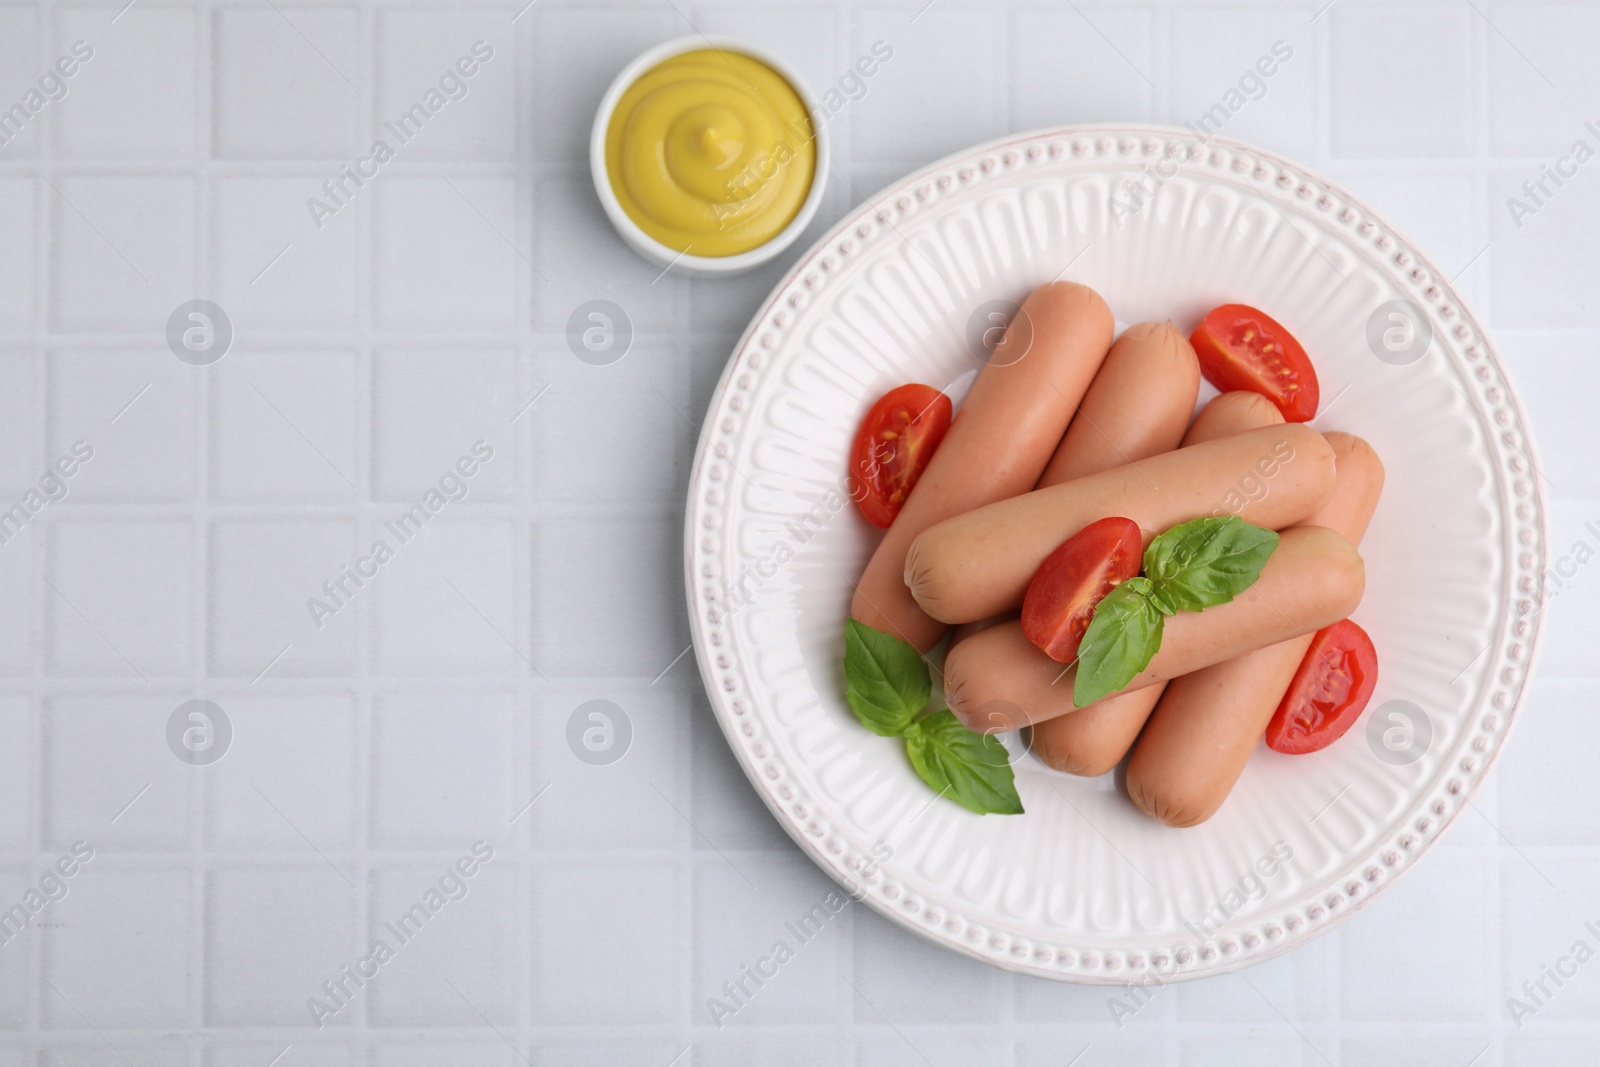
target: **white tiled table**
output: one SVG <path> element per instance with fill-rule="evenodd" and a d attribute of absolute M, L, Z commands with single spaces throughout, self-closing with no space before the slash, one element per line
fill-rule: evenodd
<path fill-rule="evenodd" d="M 11 906 L 80 838 L 95 854 L 0 954 L 0 1066 L 37 1065 L 728 1065 L 1405 1064 L 1486 1067 L 1600 1062 L 1600 963 L 1588 963 L 1519 1028 L 1505 1003 L 1600 920 L 1600 774 L 1596 774 L 1597 569 L 1581 564 L 1549 608 L 1548 637 L 1529 708 L 1491 784 L 1427 863 L 1370 911 L 1294 954 L 1237 976 L 1165 988 L 1119 1029 L 1102 991 L 1015 978 L 929 946 L 859 908 L 837 918 L 720 1030 L 705 1003 L 830 887 L 755 800 L 711 719 L 686 646 L 678 525 L 697 422 L 733 340 L 786 263 L 731 281 L 686 282 L 626 252 L 602 218 L 585 170 L 587 127 L 602 88 L 625 61 L 651 43 L 695 31 L 741 35 L 779 50 L 820 90 L 881 38 L 895 54 L 833 121 L 836 169 L 816 233 L 884 182 L 947 152 L 1008 131 L 1081 120 L 1191 121 L 1279 39 L 1294 55 L 1224 132 L 1285 152 L 1349 185 L 1413 233 L 1489 319 L 1530 410 L 1553 505 L 1555 554 L 1600 549 L 1600 478 L 1592 390 L 1600 386 L 1600 161 L 1591 162 L 1519 228 L 1504 201 L 1581 138 L 1600 149 L 1600 10 L 1500 3 L 1086 4 L 1008 9 L 956 0 L 887 5 L 695 3 L 480 5 L 341 3 L 0 3 L 0 106 L 10 106 L 79 39 L 95 53 L 0 155 L 0 508 L 8 507 L 79 439 L 95 456 L 0 555 L 0 909 Z M 304 203 L 481 38 L 495 54 L 420 135 L 319 229 Z M 482 439 L 495 454 L 440 513 L 318 630 L 304 603 Z M 481 839 L 493 854 L 319 1031 L 306 1004 Z M 238 333 L 225 360 L 196 369 L 167 351 L 163 325 L 176 305 L 202 295 L 224 306 Z M 628 357 L 607 368 L 582 364 L 566 348 L 567 316 L 594 297 L 623 305 L 637 333 Z M 187 767 L 167 749 L 167 717 L 191 697 L 223 706 L 235 733 L 226 759 Z M 591 767 L 567 747 L 568 716 L 597 698 L 624 708 L 634 732 L 626 760 Z"/>

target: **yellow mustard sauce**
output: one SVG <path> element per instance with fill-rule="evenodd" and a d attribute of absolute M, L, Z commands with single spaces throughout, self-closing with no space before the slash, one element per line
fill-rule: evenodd
<path fill-rule="evenodd" d="M 673 56 L 645 72 L 623 93 L 609 121 L 606 136 L 606 168 L 611 187 L 626 214 L 650 237 L 675 251 L 710 257 L 732 256 L 755 249 L 780 234 L 802 209 L 811 187 L 816 165 L 816 147 L 811 117 L 796 90 L 770 66 L 741 53 L 706 48 Z"/>

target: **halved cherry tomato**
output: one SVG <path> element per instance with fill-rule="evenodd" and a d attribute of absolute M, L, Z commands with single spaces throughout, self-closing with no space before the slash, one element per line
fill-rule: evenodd
<path fill-rule="evenodd" d="M 1276 751 L 1287 754 L 1303 754 L 1320 750 L 1340 738 L 1359 717 L 1373 694 L 1379 669 L 1373 643 L 1361 627 L 1347 618 L 1317 632 L 1265 733 L 1266 744 Z"/>
<path fill-rule="evenodd" d="M 1142 534 L 1136 521 L 1115 516 L 1091 523 L 1063 543 L 1041 563 L 1026 591 L 1020 621 L 1026 637 L 1057 662 L 1070 663 L 1075 659 L 1096 605 L 1117 585 L 1138 574 L 1142 559 Z"/>
<path fill-rule="evenodd" d="M 1223 392 L 1242 390 L 1257 392 L 1272 401 L 1288 422 L 1306 422 L 1315 416 L 1319 401 L 1319 385 L 1313 366 L 1303 347 L 1284 327 L 1263 312 L 1245 305 L 1231 304 L 1219 306 L 1208 313 L 1190 338 L 1205 378 Z"/>
<path fill-rule="evenodd" d="M 859 427 L 852 447 L 850 477 L 851 490 L 864 517 L 875 526 L 886 529 L 893 521 L 948 430 L 953 417 L 950 398 L 931 386 L 908 383 L 885 394 L 870 410 Z"/>

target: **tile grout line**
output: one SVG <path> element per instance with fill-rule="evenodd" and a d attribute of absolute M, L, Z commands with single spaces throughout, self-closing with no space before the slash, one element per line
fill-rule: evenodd
<path fill-rule="evenodd" d="M 534 568 L 532 530 L 536 475 L 531 459 L 538 434 L 537 411 L 515 412 L 507 449 L 513 465 L 511 523 L 513 592 L 511 600 L 513 639 L 521 641 L 535 662 L 545 661 L 535 646 L 531 594 Z M 513 860 L 512 900 L 518 905 L 512 922 L 517 950 L 512 969 L 514 1014 L 519 1048 L 532 1053 L 536 1023 L 534 1004 L 538 980 L 534 947 L 537 927 L 534 842 L 541 811 L 529 811 L 526 824 L 513 825 L 509 847 Z M 542 707 L 526 670 L 519 670 L 513 687 L 512 735 L 522 756 L 511 768 L 512 805 L 521 803 L 521 796 L 534 796 L 540 788 L 542 754 L 537 727 Z M 516 275 L 520 333 L 517 344 L 513 379 L 518 397 L 534 395 L 538 369 L 537 327 L 544 293 L 535 291 L 540 282 L 520 255 L 512 262 Z M 535 98 L 534 72 L 523 57 L 532 52 L 532 38 L 540 13 L 536 8 L 528 19 L 510 23 L 510 60 L 513 64 L 513 108 L 517 129 L 516 158 L 520 164 L 533 147 L 524 140 L 531 136 L 532 123 L 523 110 L 523 101 Z M 537 202 L 538 177 L 512 176 L 515 235 L 525 240 L 529 259 L 539 260 Z"/>
<path fill-rule="evenodd" d="M 32 465 L 40 468 L 49 452 L 51 421 L 49 413 L 49 309 L 55 300 L 50 268 L 56 205 L 48 194 L 47 171 L 55 116 L 51 113 L 37 135 L 37 153 L 33 162 L 35 234 L 34 249 L 35 305 L 33 309 L 34 341 L 29 359 L 34 371 L 34 386 L 39 423 L 30 446 L 39 449 Z M 38 856 L 45 853 L 46 806 L 50 779 L 46 769 L 45 646 L 50 627 L 45 622 L 49 605 L 44 582 L 54 527 L 42 525 L 30 541 L 30 595 L 38 625 L 30 631 L 30 715 L 36 742 L 33 784 L 36 806 L 31 834 Z M 31 940 L 27 968 L 29 979 L 25 1025 L 31 1047 L 38 1049 L 43 1020 L 44 937 Z M 51 61 L 50 48 L 53 38 L 53 21 L 46 0 L 37 0 L 34 9 L 37 65 L 42 68 Z"/>
<path fill-rule="evenodd" d="M 353 907 L 357 953 L 372 935 L 373 900 L 377 875 L 370 856 L 377 834 L 373 823 L 376 807 L 374 774 L 375 700 L 372 681 L 373 629 L 373 598 L 369 595 L 356 604 L 354 653 L 356 726 L 354 778 L 357 784 L 355 849 L 357 894 Z M 355 254 L 358 283 L 356 287 L 357 363 L 358 388 L 355 439 L 357 499 L 366 505 L 372 498 L 375 479 L 374 354 L 372 344 L 374 271 L 373 232 L 378 199 L 386 194 L 380 187 L 370 196 L 361 198 L 356 210 Z M 379 41 L 373 5 L 365 0 L 357 8 L 357 66 L 359 130 L 375 130 Z M 358 1000 L 352 1022 L 357 1063 L 371 1062 L 372 990 L 364 990 Z M 377 521 L 372 508 L 362 507 L 362 515 L 352 525 L 359 544 Z"/>
<path fill-rule="evenodd" d="M 196 416 L 192 521 L 191 594 L 191 698 L 209 690 L 210 519 L 212 391 L 218 366 L 204 368 L 184 368 L 193 390 L 191 398 Z M 212 156 L 212 109 L 214 86 L 213 7 L 204 3 L 197 8 L 195 145 L 196 253 L 196 289 L 208 299 L 221 290 L 214 275 L 221 267 L 212 258 L 212 229 L 216 179 L 206 174 L 204 164 Z M 189 767 L 191 782 L 191 925 L 190 972 L 194 990 L 191 1011 L 198 1020 L 197 1039 L 205 1034 L 209 1022 L 207 1010 L 208 954 L 213 933 L 208 922 L 211 911 L 208 898 L 210 876 L 205 854 L 209 844 L 208 805 L 211 794 L 203 768 Z M 191 1067 L 204 1067 L 204 1039 L 192 1041 Z"/>

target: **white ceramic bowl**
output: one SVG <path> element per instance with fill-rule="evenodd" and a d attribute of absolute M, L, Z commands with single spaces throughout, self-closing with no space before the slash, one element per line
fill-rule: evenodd
<path fill-rule="evenodd" d="M 795 70 L 777 56 L 748 42 L 728 37 L 695 35 L 666 42 L 639 55 L 618 74 L 602 98 L 592 126 L 590 149 L 591 170 L 598 198 L 615 229 L 634 250 L 654 263 L 687 275 L 701 277 L 725 276 L 745 272 L 767 262 L 789 247 L 814 218 L 825 189 L 830 159 L 829 135 L 825 125 L 817 123 L 818 103 Z M 740 53 L 766 64 L 787 81 L 806 108 L 813 125 L 816 160 L 811 186 L 798 214 L 777 236 L 752 250 L 735 255 L 715 257 L 685 254 L 652 238 L 627 215 L 611 187 L 606 166 L 606 133 L 616 107 L 625 90 L 647 71 L 675 55 L 708 48 Z"/>

